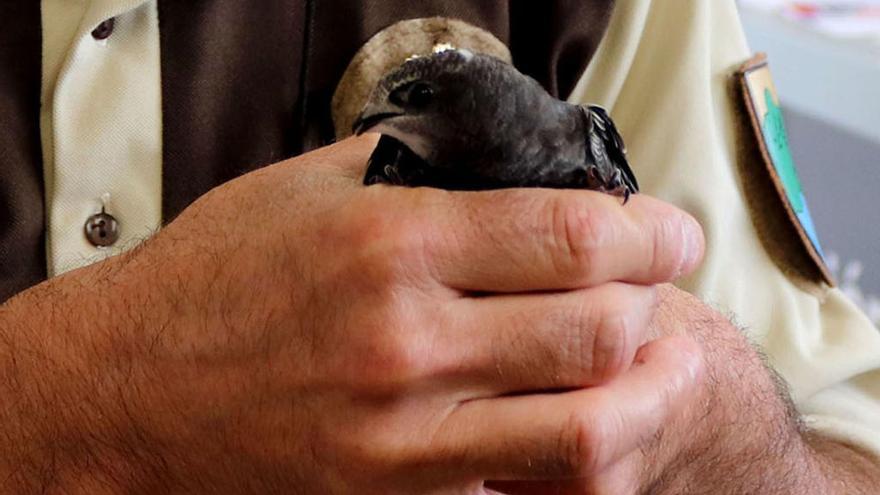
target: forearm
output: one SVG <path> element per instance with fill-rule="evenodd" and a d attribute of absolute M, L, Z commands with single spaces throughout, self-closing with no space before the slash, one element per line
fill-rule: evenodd
<path fill-rule="evenodd" d="M 852 446 L 814 434 L 808 434 L 804 439 L 821 471 L 820 476 L 825 480 L 826 492 L 833 495 L 875 495 L 880 485 L 880 459 L 873 455 Z"/>
<path fill-rule="evenodd" d="M 647 493 L 672 495 L 681 493 L 715 495 L 767 494 L 790 495 L 874 495 L 880 485 L 880 463 L 869 455 L 844 444 L 810 434 L 802 434 L 778 445 L 788 445 L 786 450 L 770 448 L 765 451 L 748 453 L 744 451 L 737 455 L 714 455 L 715 466 L 697 463 L 689 467 L 681 466 L 677 472 L 656 483 L 655 488 Z"/>
<path fill-rule="evenodd" d="M 71 276 L 61 277 L 32 288 L 0 306 L 0 461 L 0 491 L 13 493 L 52 492 L 79 493 L 115 493 L 132 483 L 143 466 L 135 466 L 131 459 L 149 456 L 147 444 L 138 438 L 127 410 L 127 398 L 137 380 L 131 380 L 132 366 L 121 340 L 111 334 L 120 328 L 109 322 L 122 311 L 105 291 L 103 282 L 116 260 L 104 266 L 97 266 Z"/>
<path fill-rule="evenodd" d="M 779 443 L 788 447 L 785 451 L 770 451 L 754 456 L 744 455 L 735 466 L 729 463 L 724 470 L 715 471 L 720 475 L 710 484 L 703 479 L 691 486 L 711 487 L 711 489 L 686 491 L 665 491 L 661 493 L 700 493 L 724 495 L 757 494 L 765 493 L 798 495 L 802 494 L 821 495 L 874 495 L 880 485 L 880 463 L 868 454 L 846 445 L 809 432 L 799 434 L 788 441 Z"/>

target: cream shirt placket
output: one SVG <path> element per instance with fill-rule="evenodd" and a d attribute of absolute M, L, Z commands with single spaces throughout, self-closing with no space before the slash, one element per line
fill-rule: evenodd
<path fill-rule="evenodd" d="M 50 276 L 54 276 L 132 247 L 155 231 L 161 223 L 162 152 L 160 56 L 157 1 L 115 0 L 74 1 L 68 0 L 43 0 L 43 75 L 41 125 L 46 184 L 47 238 L 47 263 Z M 88 219 L 103 209 L 118 221 L 118 240 L 110 246 L 100 247 L 89 241 L 84 228 Z"/>

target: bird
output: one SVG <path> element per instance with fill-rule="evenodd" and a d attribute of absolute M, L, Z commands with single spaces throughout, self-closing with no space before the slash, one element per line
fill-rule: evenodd
<path fill-rule="evenodd" d="M 607 111 L 602 106 L 571 104 L 553 97 L 534 79 L 518 71 L 513 65 L 494 57 L 458 48 L 449 48 L 426 55 L 412 57 L 382 77 L 371 93 L 353 125 L 353 134 L 376 132 L 382 135 L 366 165 L 364 185 L 383 184 L 417 187 L 423 186 L 454 190 L 482 190 L 519 187 L 584 188 L 622 196 L 624 205 L 631 195 L 638 192 L 638 182 L 627 160 L 624 142 Z"/>

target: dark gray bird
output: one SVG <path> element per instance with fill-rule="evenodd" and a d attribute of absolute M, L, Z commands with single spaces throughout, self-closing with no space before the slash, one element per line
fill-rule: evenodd
<path fill-rule="evenodd" d="M 639 190 L 637 181 L 626 159 L 623 141 L 606 111 L 602 107 L 572 105 L 552 97 L 537 82 L 499 59 L 462 50 L 449 49 L 427 56 L 412 58 L 385 76 L 374 90 L 353 128 L 356 135 L 372 130 L 383 135 L 368 164 L 364 182 L 414 186 L 428 186 L 457 190 L 472 190 L 520 187 L 587 188 L 628 197 Z"/>

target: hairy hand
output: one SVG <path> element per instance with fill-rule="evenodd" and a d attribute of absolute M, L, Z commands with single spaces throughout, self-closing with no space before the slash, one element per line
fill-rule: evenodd
<path fill-rule="evenodd" d="M 668 337 L 644 345 L 656 304 L 655 285 L 692 270 L 702 253 L 702 237 L 696 222 L 678 209 L 643 196 L 622 207 L 616 198 L 588 191 L 516 190 L 470 193 L 360 185 L 365 160 L 376 140 L 368 137 L 344 142 L 241 177 L 208 193 L 137 251 L 57 278 L 10 301 L 0 321 L 3 336 L 0 365 L 14 380 L 0 381 L 2 396 L 15 398 L 1 412 L 5 438 L 16 439 L 0 447 L 0 466 L 20 466 L 7 480 L 58 491 L 72 486 L 90 493 L 224 492 L 245 493 L 482 493 L 484 479 L 540 479 L 593 476 L 633 459 L 633 453 L 692 402 L 703 372 L 700 350 L 688 338 Z"/>
<path fill-rule="evenodd" d="M 678 407 L 667 415 L 667 421 L 652 436 L 647 436 L 625 456 L 595 476 L 545 483 L 504 483 L 493 486 L 509 494 L 566 494 L 575 495 L 671 494 L 816 493 L 832 493 L 827 474 L 836 470 L 841 484 L 849 488 L 839 493 L 863 493 L 855 480 L 859 477 L 833 467 L 834 456 L 860 468 L 866 461 L 845 447 L 835 448 L 830 462 L 817 456 L 814 448 L 821 440 L 807 434 L 801 426 L 784 384 L 748 341 L 743 332 L 727 319 L 692 296 L 669 285 L 658 287 L 660 303 L 650 333 L 652 339 L 686 335 L 699 346 L 705 377 L 701 384 L 678 397 Z"/>

